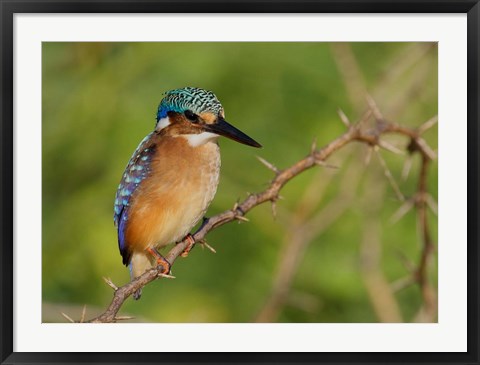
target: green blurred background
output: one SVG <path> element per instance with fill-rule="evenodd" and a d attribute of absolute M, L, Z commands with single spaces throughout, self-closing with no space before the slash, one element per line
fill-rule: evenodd
<path fill-rule="evenodd" d="M 156 110 L 164 91 L 190 85 L 212 90 L 223 104 L 227 120 L 263 144 L 260 151 L 221 138 L 222 164 L 220 185 L 207 217 L 231 208 L 236 201 L 265 188 L 273 174 L 256 160 L 259 155 L 282 169 L 307 155 L 314 138 L 320 147 L 346 131 L 336 111 L 340 107 L 353 122 L 359 119 L 367 108 L 365 94 L 370 92 L 386 119 L 415 128 L 437 114 L 437 44 L 426 43 L 43 43 L 42 55 L 43 157 L 43 230 L 42 265 L 43 321 L 64 322 L 61 311 L 78 320 L 85 304 L 87 319 L 107 308 L 113 293 L 101 278 L 108 277 L 119 286 L 129 281 L 128 271 L 121 262 L 113 220 L 113 204 L 115 192 L 125 166 L 140 140 L 154 128 Z M 390 219 L 401 205 L 375 153 L 368 163 L 368 147 L 353 143 L 332 156 L 328 161 L 339 169 L 314 168 L 295 178 L 284 188 L 275 219 L 268 203 L 248 213 L 249 223 L 230 223 L 208 234 L 208 243 L 216 249 L 217 255 L 197 246 L 186 259 L 178 258 L 173 268 L 176 280 L 159 280 L 145 287 L 140 301 L 127 300 L 120 314 L 136 316 L 135 321 L 162 322 L 337 322 L 422 321 L 422 297 L 418 285 L 408 285 L 409 268 L 418 263 L 422 248 L 415 211 L 411 211 L 394 224 Z M 413 196 L 417 187 L 419 156 L 414 156 L 408 179 L 401 178 L 407 156 L 381 150 L 381 154 L 405 197 Z M 437 196 L 437 162 L 430 165 L 428 184 L 434 201 Z M 429 282 L 437 289 L 436 252 L 429 266 Z M 433 149 L 437 150 L 437 130 L 435 126 L 423 136 Z M 403 150 L 408 140 L 393 136 L 387 141 Z M 437 240 L 437 218 L 429 212 L 433 240 Z"/>

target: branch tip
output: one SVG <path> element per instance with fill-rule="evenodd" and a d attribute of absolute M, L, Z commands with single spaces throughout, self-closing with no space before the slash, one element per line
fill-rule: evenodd
<path fill-rule="evenodd" d="M 313 155 L 316 151 L 317 149 L 317 138 L 315 138 L 312 143 L 310 153 L 311 154 Z"/>
<path fill-rule="evenodd" d="M 200 246 L 201 244 L 202 249 L 206 248 L 210 251 L 215 254 L 216 253 L 217 253 L 215 249 L 211 246 L 209 245 L 205 239 L 204 239 L 200 241 L 199 242 Z"/>
<path fill-rule="evenodd" d="M 235 218 L 237 220 L 245 222 L 249 222 L 249 219 L 241 215 L 236 215 Z"/>
<path fill-rule="evenodd" d="M 380 120 L 384 119 L 376 103 L 371 95 L 367 94 L 366 97 L 367 102 L 371 111 L 373 112 L 375 119 Z"/>
<path fill-rule="evenodd" d="M 438 206 L 434 198 L 429 194 L 427 194 L 426 198 L 426 202 L 428 206 L 435 215 L 438 215 Z"/>
<path fill-rule="evenodd" d="M 436 155 L 435 151 L 433 151 L 427 143 L 421 138 L 417 138 L 415 141 L 423 154 L 429 158 L 431 160 L 435 160 L 437 156 Z"/>
<path fill-rule="evenodd" d="M 107 285 L 111 287 L 114 291 L 117 291 L 119 288 L 112 282 L 110 278 L 103 277 L 103 279 Z"/>
<path fill-rule="evenodd" d="M 365 123 L 368 121 L 372 114 L 372 110 L 370 108 L 366 110 L 366 111 L 362 117 L 356 124 L 355 126 L 357 130 Z"/>
<path fill-rule="evenodd" d="M 61 315 L 69 321 L 69 322 L 74 323 L 76 322 L 69 316 L 65 313 L 63 312 L 61 312 Z"/>
<path fill-rule="evenodd" d="M 396 223 L 415 206 L 415 200 L 413 199 L 408 199 L 399 207 L 395 213 L 391 216 L 390 221 L 391 225 Z"/>
<path fill-rule="evenodd" d="M 280 174 L 278 173 L 280 172 L 277 167 L 272 164 L 261 157 L 259 156 L 257 156 L 257 159 L 265 166 L 276 174 Z"/>
<path fill-rule="evenodd" d="M 382 140 L 378 140 L 378 145 L 384 149 L 396 154 L 402 155 L 406 153 L 405 152 L 392 144 L 391 144 L 388 142 Z"/>
<path fill-rule="evenodd" d="M 80 323 L 83 323 L 85 321 L 86 313 L 86 303 L 83 307 L 81 316 Z"/>
<path fill-rule="evenodd" d="M 398 250 L 396 251 L 398 257 L 406 269 L 410 274 L 412 274 L 416 272 L 416 268 L 414 263 L 409 259 L 408 258 L 402 251 Z"/>
<path fill-rule="evenodd" d="M 345 113 L 344 113 L 342 109 L 338 108 L 337 110 L 338 116 L 339 114 L 340 119 L 344 125 L 348 128 L 352 127 L 351 126 L 351 124 L 348 118 Z"/>
<path fill-rule="evenodd" d="M 135 319 L 135 317 L 131 316 L 117 316 L 113 319 L 116 320 L 128 320 Z"/>
<path fill-rule="evenodd" d="M 334 165 L 329 164 L 322 160 L 315 160 L 315 164 L 319 166 L 320 166 L 332 169 L 339 169 L 339 167 Z"/>
<path fill-rule="evenodd" d="M 412 159 L 411 155 L 408 155 L 405 160 L 403 167 L 401 176 L 402 180 L 402 181 L 406 181 L 408 178 L 412 165 Z"/>
<path fill-rule="evenodd" d="M 176 279 L 176 277 L 172 275 L 168 274 L 165 274 L 160 272 L 156 275 L 159 277 L 165 278 L 168 279 Z"/>
<path fill-rule="evenodd" d="M 277 216 L 276 201 L 275 199 L 272 199 L 271 204 L 271 205 L 272 214 L 274 218 L 275 220 Z"/>
<path fill-rule="evenodd" d="M 438 115 L 435 116 L 431 118 L 423 124 L 417 129 L 419 134 L 423 134 L 424 133 L 438 123 Z"/>
<path fill-rule="evenodd" d="M 378 146 L 375 146 L 375 151 L 381 165 L 384 171 L 384 174 L 387 178 L 396 194 L 398 199 L 403 202 L 405 199 L 404 195 L 401 192 L 394 178 L 385 161 L 378 150 Z"/>
<path fill-rule="evenodd" d="M 370 163 L 373 151 L 374 150 L 372 146 L 370 145 L 368 146 L 367 147 L 367 152 L 365 156 L 365 157 L 364 163 L 367 167 Z"/>
<path fill-rule="evenodd" d="M 392 291 L 395 293 L 400 291 L 410 286 L 416 282 L 415 278 L 413 276 L 409 275 L 409 276 L 402 278 L 401 278 L 397 280 L 392 283 L 391 284 Z"/>

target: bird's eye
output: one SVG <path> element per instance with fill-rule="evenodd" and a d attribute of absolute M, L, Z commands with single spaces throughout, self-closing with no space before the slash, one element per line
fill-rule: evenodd
<path fill-rule="evenodd" d="M 189 110 L 186 110 L 184 113 L 187 119 L 191 121 L 192 122 L 198 122 L 198 116 L 196 114 Z"/>

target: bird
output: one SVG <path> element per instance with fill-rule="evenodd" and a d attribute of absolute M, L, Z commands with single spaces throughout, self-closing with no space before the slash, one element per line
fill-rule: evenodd
<path fill-rule="evenodd" d="M 161 275 L 169 276 L 171 265 L 158 250 L 172 243 L 176 243 L 186 239 L 189 244 L 183 254 L 187 254 L 195 241 L 189 232 L 204 216 L 215 195 L 219 181 L 221 159 L 218 141 L 219 137 L 223 136 L 240 143 L 257 148 L 262 147 L 259 143 L 226 121 L 223 106 L 213 92 L 198 87 L 185 87 L 165 92 L 157 108 L 155 127 L 140 143 L 129 160 L 117 189 L 114 204 L 114 223 L 117 231 L 118 245 L 123 264 L 129 268 L 131 280 L 141 275 L 156 264 L 162 266 Z M 141 288 L 133 294 L 134 299 L 139 299 L 141 295 Z"/>

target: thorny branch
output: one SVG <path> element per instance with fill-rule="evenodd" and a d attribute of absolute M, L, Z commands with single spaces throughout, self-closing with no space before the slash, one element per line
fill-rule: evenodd
<path fill-rule="evenodd" d="M 430 255 L 434 248 L 429 232 L 426 212 L 427 200 L 427 171 L 429 162 L 437 156 L 420 135 L 426 128 L 413 129 L 385 120 L 371 99 L 369 99 L 370 108 L 360 121 L 355 124 L 347 124 L 348 128 L 346 132 L 322 148 L 318 149 L 314 145 L 307 156 L 286 169 L 281 170 L 263 159 L 259 160 L 276 174 L 265 191 L 249 195 L 243 202 L 235 204 L 233 208 L 210 218 L 192 235 L 196 243 L 204 243 L 206 235 L 212 230 L 235 220 L 246 221 L 245 215 L 255 207 L 268 201 L 274 205 L 279 198 L 279 191 L 293 178 L 306 170 L 318 165 L 325 166 L 328 158 L 335 152 L 352 142 L 360 142 L 372 147 L 378 147 L 391 151 L 379 137 L 388 134 L 396 134 L 405 136 L 409 139 L 408 152 L 412 153 L 419 152 L 422 158 L 422 164 L 416 203 L 423 236 L 423 250 L 420 263 L 414 277 L 420 286 L 426 310 L 431 311 L 435 306 L 435 294 L 428 282 L 426 272 Z M 107 283 L 115 292 L 111 303 L 104 313 L 86 322 L 93 323 L 104 323 L 115 322 L 126 318 L 117 315 L 125 300 L 138 290 L 159 277 L 163 269 L 160 265 L 147 271 L 141 276 L 122 286 L 118 287 L 106 278 Z M 172 265 L 185 249 L 189 243 L 185 240 L 173 247 L 165 257 Z M 366 127 L 366 122 L 373 115 L 375 122 L 373 127 Z"/>
<path fill-rule="evenodd" d="M 309 245 L 313 240 L 324 232 L 346 212 L 356 194 L 356 187 L 360 179 L 359 170 L 363 167 L 355 161 L 348 166 L 339 184 L 339 193 L 327 203 L 323 204 L 319 212 L 314 209 L 320 204 L 326 185 L 331 183 L 328 175 L 321 178 L 313 178 L 306 188 L 295 209 L 287 218 L 286 231 L 284 237 L 277 267 L 272 284 L 271 291 L 259 312 L 254 318 L 255 322 L 275 322 L 279 316 L 282 309 L 286 302 L 309 311 L 314 311 L 318 306 L 318 300 L 305 293 L 301 294 L 297 292 L 295 296 L 296 300 L 292 302 L 291 289 L 295 275 L 307 251 Z"/>

